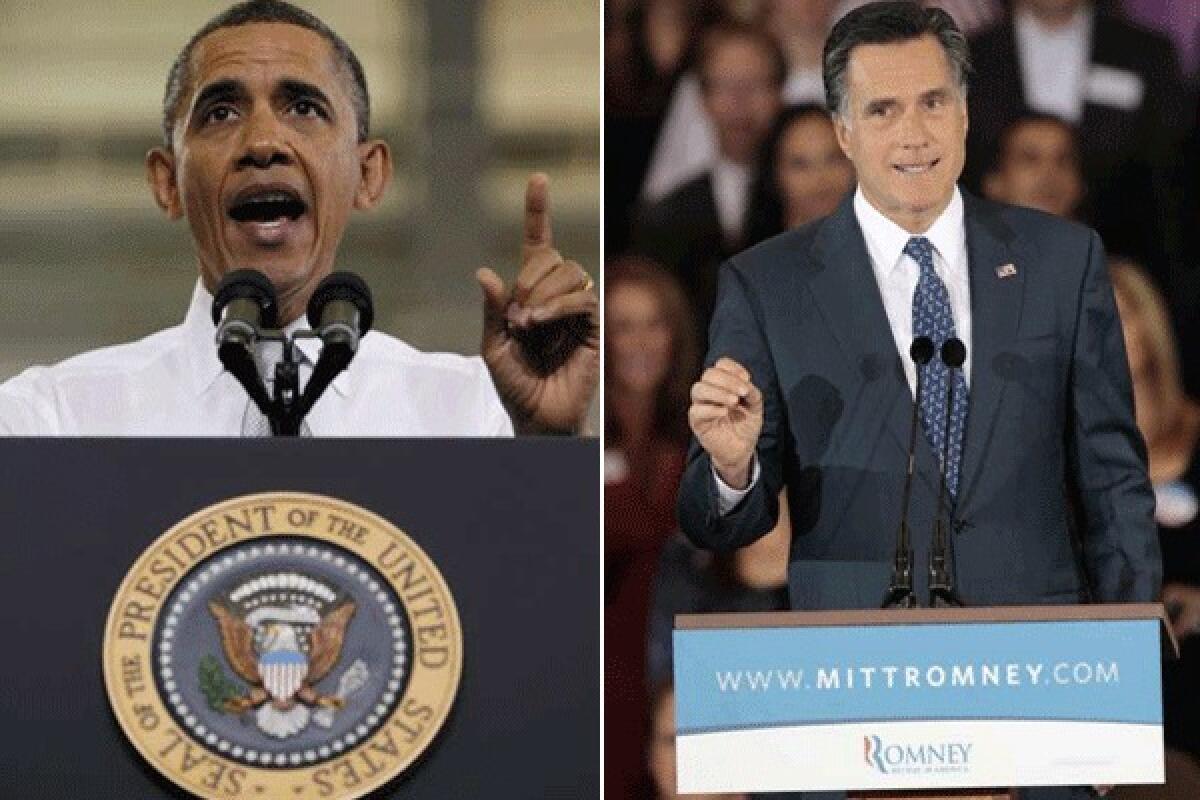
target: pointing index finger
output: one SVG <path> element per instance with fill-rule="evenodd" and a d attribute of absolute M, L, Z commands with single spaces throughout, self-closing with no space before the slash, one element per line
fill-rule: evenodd
<path fill-rule="evenodd" d="M 543 173 L 536 173 L 530 176 L 525 193 L 525 216 L 523 246 L 523 254 L 527 256 L 531 250 L 549 246 L 553 244 L 550 218 L 548 188 L 549 181 L 548 176 Z"/>

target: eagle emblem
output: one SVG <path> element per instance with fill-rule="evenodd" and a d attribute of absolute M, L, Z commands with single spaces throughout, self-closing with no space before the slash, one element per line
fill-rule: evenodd
<path fill-rule="evenodd" d="M 319 798 L 346 800 L 374 793 L 416 763 L 448 720 L 462 675 L 463 632 L 454 598 L 436 566 L 412 539 L 384 518 L 336 498 L 289 492 L 251 494 L 217 503 L 180 521 L 145 550 L 128 572 L 111 604 L 104 639 L 104 682 L 118 725 L 151 768 L 197 798 Z"/>
<path fill-rule="evenodd" d="M 324 581 L 296 573 L 273 573 L 246 580 L 223 598 L 210 601 L 208 607 L 217 622 L 226 662 L 250 688 L 240 693 L 231 687 L 213 705 L 225 713 L 239 715 L 254 711 L 258 727 L 269 735 L 283 740 L 307 728 L 312 708 L 335 712 L 345 705 L 345 693 L 321 694 L 315 687 L 340 660 L 347 627 L 357 608 L 354 602 Z"/>

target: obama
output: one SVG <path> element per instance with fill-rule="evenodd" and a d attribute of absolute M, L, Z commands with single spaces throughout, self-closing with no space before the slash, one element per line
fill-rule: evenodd
<path fill-rule="evenodd" d="M 318 283 L 334 269 L 338 248 L 352 211 L 368 211 L 380 204 L 393 173 L 387 142 L 369 137 L 369 96 L 361 64 L 345 42 L 316 17 L 281 0 L 255 0 L 238 4 L 211 20 L 187 43 L 169 72 L 163 107 L 163 143 L 146 156 L 147 176 L 155 201 L 170 220 L 187 219 L 200 276 L 184 323 L 136 342 L 83 354 L 51 367 L 30 369 L 0 387 L 0 432 L 23 435 L 261 435 L 261 414 L 217 359 L 211 315 L 212 292 L 226 273 L 249 266 L 264 272 L 278 293 L 279 323 L 290 333 L 301 327 L 307 303 Z M 445 354 L 426 354 L 378 331 L 364 337 L 353 364 L 330 387 L 305 420 L 309 435 L 468 436 L 579 432 L 599 379 L 598 297 L 588 273 L 552 248 L 546 177 L 535 174 L 527 187 L 521 265 L 511 288 L 490 268 L 476 273 L 484 296 L 482 359 Z M 313 339 L 299 340 L 303 382 L 320 352 Z M 272 345 L 261 345 L 257 357 L 262 374 L 271 375 Z"/>

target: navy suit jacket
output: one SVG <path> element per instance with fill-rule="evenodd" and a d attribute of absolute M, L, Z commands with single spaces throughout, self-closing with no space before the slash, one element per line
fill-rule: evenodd
<path fill-rule="evenodd" d="M 1143 441 L 1136 430 L 1127 360 L 1101 242 L 1091 229 L 1037 212 L 985 202 L 963 192 L 972 315 L 972 370 L 961 476 L 951 538 L 953 571 L 962 599 L 969 605 L 1150 601 L 1159 597 L 1161 566 Z M 684 532 L 700 546 L 724 551 L 746 545 L 773 528 L 781 486 L 787 488 L 793 532 L 788 570 L 792 606 L 800 609 L 877 608 L 889 584 L 904 481 L 912 399 L 849 194 L 832 216 L 765 242 L 732 258 L 722 267 L 707 364 L 727 355 L 747 367 L 764 396 L 764 426 L 756 449 L 762 475 L 751 492 L 726 516 L 719 515 L 710 458 L 694 441 L 680 492 L 679 515 Z M 923 604 L 927 595 L 928 555 L 938 488 L 938 460 L 919 430 L 910 519 L 915 554 L 914 583 Z M 1016 274 L 1004 278 L 998 266 L 1015 265 Z"/>

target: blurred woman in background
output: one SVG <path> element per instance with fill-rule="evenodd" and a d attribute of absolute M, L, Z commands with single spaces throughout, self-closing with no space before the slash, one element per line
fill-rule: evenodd
<path fill-rule="evenodd" d="M 1181 659 L 1164 664 L 1164 731 L 1167 745 L 1200 754 L 1200 705 L 1193 700 L 1200 685 L 1200 640 L 1193 635 L 1200 632 L 1200 509 L 1197 499 L 1200 486 L 1200 407 L 1185 394 L 1180 377 L 1180 366 L 1166 302 L 1145 272 L 1128 261 L 1113 260 L 1110 271 L 1124 333 L 1134 391 L 1137 424 L 1146 442 L 1150 477 L 1156 496 L 1156 514 L 1163 556 L 1164 576 L 1163 600 L 1172 618 L 1172 626 L 1181 645 Z"/>
<path fill-rule="evenodd" d="M 764 147 L 763 165 L 759 176 L 747 242 L 756 243 L 784 231 L 793 229 L 830 214 L 854 185 L 855 177 L 852 166 L 838 145 L 831 118 L 822 106 L 815 105 L 791 106 L 781 112 Z"/>
<path fill-rule="evenodd" d="M 641 732 L 647 730 L 648 692 L 644 672 L 650 586 L 663 545 L 676 528 L 674 505 L 689 435 L 686 417 L 690 387 L 698 372 L 698 349 L 688 305 L 681 288 L 665 269 L 646 259 L 627 258 L 608 265 L 605 271 L 605 599 L 606 796 L 628 798 L 645 796 L 650 792 Z"/>

